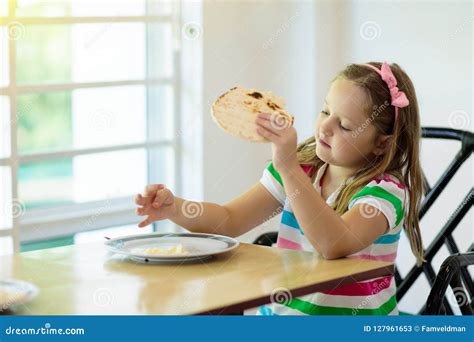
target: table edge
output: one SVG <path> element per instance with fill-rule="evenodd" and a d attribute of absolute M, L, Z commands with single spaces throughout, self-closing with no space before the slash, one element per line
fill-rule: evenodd
<path fill-rule="evenodd" d="M 350 276 L 332 279 L 327 281 L 312 285 L 305 286 L 289 290 L 293 298 L 303 296 L 312 293 L 330 289 L 340 285 L 346 285 L 355 282 L 352 280 L 361 281 L 378 277 L 394 275 L 395 269 L 395 264 L 383 266 L 368 271 L 364 271 L 356 273 Z M 267 296 L 262 296 L 257 298 L 234 304 L 209 310 L 196 312 L 190 315 L 231 315 L 240 314 L 245 310 L 270 303 L 271 294 Z"/>

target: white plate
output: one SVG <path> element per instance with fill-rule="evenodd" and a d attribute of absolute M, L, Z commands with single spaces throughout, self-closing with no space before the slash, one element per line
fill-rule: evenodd
<path fill-rule="evenodd" d="M 133 259 L 141 262 L 160 263 L 174 263 L 189 262 L 207 259 L 214 255 L 225 253 L 238 247 L 239 243 L 237 240 L 221 235 L 198 233 L 173 233 L 169 234 L 155 233 L 150 234 L 144 234 L 112 239 L 106 242 L 112 252 L 123 254 Z M 159 255 L 155 254 L 147 254 L 145 249 L 152 248 L 158 248 L 167 249 L 180 244 L 186 250 L 187 254 L 163 254 Z"/>
<path fill-rule="evenodd" d="M 35 297 L 36 297 L 39 292 L 38 288 L 34 285 L 28 282 L 14 279 L 7 280 L 0 280 L 0 312 L 5 310 L 10 309 L 15 306 L 24 305 Z"/>

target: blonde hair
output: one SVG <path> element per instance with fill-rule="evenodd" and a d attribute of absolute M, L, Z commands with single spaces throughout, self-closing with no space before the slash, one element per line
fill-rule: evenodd
<path fill-rule="evenodd" d="M 367 184 L 376 177 L 384 173 L 390 173 L 403 182 L 408 193 L 408 208 L 405 218 L 405 230 L 408 235 L 412 251 L 416 258 L 418 267 L 424 260 L 424 253 L 418 215 L 421 200 L 424 190 L 421 167 L 419 162 L 421 132 L 418 103 L 414 87 L 409 77 L 395 62 L 389 66 L 398 82 L 398 88 L 405 93 L 409 101 L 409 106 L 399 109 L 397 124 L 394 123 L 395 112 L 394 107 L 389 105 L 391 97 L 387 84 L 383 81 L 378 73 L 366 66 L 355 64 L 350 64 L 335 77 L 332 81 L 343 79 L 351 81 L 365 91 L 371 101 L 369 108 L 377 108 L 377 115 L 371 115 L 372 123 L 379 134 L 392 135 L 392 139 L 387 153 L 373 158 L 367 165 L 357 171 L 352 182 L 345 184 L 336 199 L 333 209 L 341 215 L 347 211 L 351 198 Z M 313 165 L 313 170 L 318 170 L 324 163 L 316 154 L 315 136 L 313 136 L 298 145 L 297 154 L 299 163 Z M 376 62 L 368 63 L 380 69 L 382 63 Z M 313 172 L 312 177 L 314 181 L 316 172 Z"/>

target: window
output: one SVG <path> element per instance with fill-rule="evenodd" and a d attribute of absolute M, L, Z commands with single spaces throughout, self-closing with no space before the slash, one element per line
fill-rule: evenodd
<path fill-rule="evenodd" d="M 148 0 L 0 0 L 0 155 L 0 207 L 4 215 L 0 215 L 0 255 L 12 242 L 16 251 L 20 242 L 29 242 L 64 236 L 95 229 L 126 225 L 138 221 L 133 211 L 133 195 L 148 183 L 164 182 L 175 189 L 179 189 L 181 154 L 184 147 L 180 142 L 180 104 L 183 99 L 180 80 L 182 20 L 180 3 L 176 1 Z"/>

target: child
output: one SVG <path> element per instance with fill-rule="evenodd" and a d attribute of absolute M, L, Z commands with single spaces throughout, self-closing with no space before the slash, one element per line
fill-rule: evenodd
<path fill-rule="evenodd" d="M 397 64 L 371 62 L 370 64 L 350 64 L 334 78 L 324 102 L 324 107 L 317 119 L 313 136 L 297 146 L 297 135 L 294 128 L 275 125 L 270 114 L 260 114 L 257 120 L 259 134 L 272 142 L 273 157 L 258 183 L 246 192 L 224 205 L 201 202 L 202 216 L 187 215 L 185 206 L 188 202 L 175 196 L 163 184 L 147 186 L 144 196 L 137 194 L 137 215 L 148 215 L 138 226 L 143 227 L 157 220 L 169 219 L 191 231 L 215 233 L 235 237 L 248 231 L 272 217 L 275 211 L 283 209 L 276 247 L 308 251 L 317 251 L 326 259 L 345 257 L 395 262 L 400 233 L 404 225 L 418 264 L 423 263 L 423 250 L 418 219 L 419 206 L 423 190 L 422 175 L 419 162 L 420 122 L 416 94 L 411 80 Z M 310 315 L 329 314 L 398 315 L 395 280 L 391 276 L 371 279 L 292 299 L 286 303 L 274 303 L 260 307 L 258 314 Z"/>

